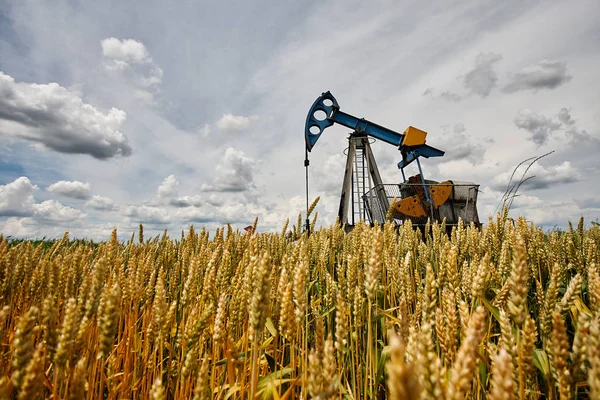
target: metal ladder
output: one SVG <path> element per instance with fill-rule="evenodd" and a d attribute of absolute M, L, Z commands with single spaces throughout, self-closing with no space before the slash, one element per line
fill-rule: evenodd
<path fill-rule="evenodd" d="M 356 153 L 354 159 L 352 195 L 352 223 L 354 224 L 362 220 L 367 220 L 367 217 L 364 202 L 364 195 L 372 189 L 371 177 L 369 172 L 369 168 L 364 146 L 358 145 L 356 148 Z"/>

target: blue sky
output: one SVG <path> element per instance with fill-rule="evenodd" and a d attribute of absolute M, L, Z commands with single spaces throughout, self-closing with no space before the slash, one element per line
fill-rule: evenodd
<path fill-rule="evenodd" d="M 228 222 L 241 229 L 258 217 L 260 230 L 279 230 L 287 217 L 293 221 L 304 206 L 303 124 L 311 104 L 323 91 L 331 90 L 344 111 L 402 132 L 409 124 L 428 131 L 428 144 L 446 151 L 443 158 L 422 163 L 428 179 L 470 181 L 481 184 L 479 215 L 484 221 L 494 212 L 513 168 L 524 159 L 555 150 L 529 170 L 534 177 L 523 186 L 511 212 L 549 228 L 585 217 L 589 221 L 600 217 L 598 174 L 600 170 L 600 90 L 597 70 L 600 63 L 600 4 L 596 1 L 386 1 L 256 2 L 62 1 L 0 0 L 0 232 L 17 237 L 61 236 L 67 229 L 73 236 L 106 239 L 114 226 L 127 236 L 143 222 L 150 235 L 167 229 L 175 234 L 191 225 L 213 229 Z M 317 210 L 324 225 L 335 221 L 343 172 L 347 129 L 334 127 L 327 130 L 311 153 L 311 198 L 322 196 Z M 402 176 L 395 166 L 400 154 L 391 146 L 377 142 L 372 146 L 385 182 L 399 182 Z"/>

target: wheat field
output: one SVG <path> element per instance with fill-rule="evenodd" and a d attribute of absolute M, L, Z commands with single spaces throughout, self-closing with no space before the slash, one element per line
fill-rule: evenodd
<path fill-rule="evenodd" d="M 176 241 L 165 234 L 145 240 L 142 227 L 128 240 L 119 240 L 116 232 L 104 243 L 63 239 L 52 242 L 15 241 L 0 237 L 0 399 L 249 399 L 343 399 L 541 399 L 600 398 L 600 227 L 585 229 L 583 221 L 563 232 L 545 232 L 522 219 L 512 220 L 504 212 L 480 229 L 460 225 L 447 236 L 445 226 L 431 223 L 423 232 L 406 224 L 400 227 L 357 225 L 349 235 L 336 225 L 314 231 L 310 236 L 300 231 L 301 221 L 288 231 L 288 224 L 278 233 L 254 233 L 233 230 L 228 226 L 213 232 L 191 228 Z"/>

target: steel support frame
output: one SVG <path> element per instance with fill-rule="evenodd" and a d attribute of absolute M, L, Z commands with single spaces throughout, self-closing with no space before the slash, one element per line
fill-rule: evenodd
<path fill-rule="evenodd" d="M 367 162 L 369 172 L 373 185 L 377 190 L 376 194 L 380 203 L 388 210 L 389 204 L 375 158 L 372 151 L 367 135 L 361 132 L 354 132 L 348 138 L 349 144 L 342 188 L 338 213 L 339 222 L 344 226 L 349 225 L 348 214 L 350 206 L 350 200 L 353 195 L 353 180 L 354 178 L 353 169 L 357 148 L 362 148 Z M 355 222 L 353 212 L 352 217 L 352 226 Z M 364 193 L 358 194 L 363 202 L 362 197 Z M 363 186 L 363 191 L 367 192 Z M 372 210 L 367 210 L 370 214 Z"/>

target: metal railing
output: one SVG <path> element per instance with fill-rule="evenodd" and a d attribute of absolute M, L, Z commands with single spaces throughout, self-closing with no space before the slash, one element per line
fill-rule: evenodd
<path fill-rule="evenodd" d="M 422 217 L 411 217 L 394 210 L 391 216 L 398 222 L 410 220 L 414 226 L 425 225 L 428 219 L 441 222 L 445 217 L 447 226 L 458 224 L 459 217 L 466 224 L 473 222 L 477 225 L 480 224 L 476 207 L 479 185 L 472 183 L 454 182 L 450 185 L 429 181 L 423 184 L 411 184 L 407 183 L 395 184 L 385 184 L 377 185 L 364 195 L 363 199 L 368 216 L 371 223 L 384 223 L 390 205 L 394 199 L 399 200 L 410 197 L 420 192 L 425 188 L 429 189 L 435 185 L 450 186 L 452 191 L 446 202 L 437 208 L 426 202 L 422 203 L 428 216 Z"/>

